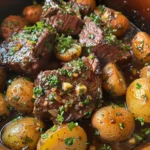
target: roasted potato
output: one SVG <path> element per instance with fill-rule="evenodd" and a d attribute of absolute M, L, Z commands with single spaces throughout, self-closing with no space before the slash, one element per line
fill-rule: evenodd
<path fill-rule="evenodd" d="M 112 95 L 115 96 L 121 96 L 125 94 L 126 92 L 127 87 L 123 76 L 122 74 L 115 63 L 109 63 L 103 68 L 102 75 L 102 85 L 104 89 Z"/>
<path fill-rule="evenodd" d="M 126 100 L 127 106 L 129 110 L 133 115 L 135 118 L 139 118 L 139 117 L 144 119 L 145 122 L 150 122 L 150 79 L 146 78 L 140 78 L 135 80 L 129 85 L 129 86 L 127 90 L 126 96 Z"/>
<path fill-rule="evenodd" d="M 3 92 L 6 81 L 7 76 L 6 72 L 4 68 L 0 68 L 0 91 Z"/>
<path fill-rule="evenodd" d="M 10 106 L 11 106 L 16 110 L 19 112 L 24 113 L 31 113 L 33 110 L 33 102 L 34 104 L 33 100 L 32 95 L 33 97 L 33 90 L 34 86 L 33 82 L 32 82 L 27 79 L 23 77 L 19 77 L 21 78 L 18 78 L 13 81 L 12 82 L 8 87 L 6 93 L 6 97 Z"/>
<path fill-rule="evenodd" d="M 132 40 L 132 47 L 133 53 L 137 60 L 142 61 L 140 62 L 145 63 L 150 62 L 150 38 L 148 34 L 144 32 L 138 32 Z"/>
<path fill-rule="evenodd" d="M 64 149 L 71 150 L 86 150 L 87 148 L 86 141 L 87 143 L 87 137 L 85 131 L 80 126 L 76 125 L 72 128 L 69 127 L 69 124 L 64 124 L 66 125 L 56 126 L 56 125 L 52 128 L 48 130 L 43 134 L 42 134 L 37 146 L 37 150 L 66 150 Z"/>
<path fill-rule="evenodd" d="M 89 5 L 90 6 L 92 11 L 95 9 L 96 5 L 96 1 L 94 0 L 75 0 L 75 2 L 81 4 L 85 5 Z"/>
<path fill-rule="evenodd" d="M 0 93 L 0 117 L 2 117 L 4 115 L 9 115 L 9 111 L 7 107 L 7 103 L 6 103 L 4 95 Z"/>
<path fill-rule="evenodd" d="M 1 29 L 2 35 L 4 39 L 8 38 L 14 31 L 17 31 L 21 29 L 26 25 L 27 25 L 27 22 L 24 20 L 25 19 L 19 16 L 15 16 L 11 15 L 6 18 L 4 20 L 1 25 Z"/>
<path fill-rule="evenodd" d="M 145 78 L 150 78 L 150 65 L 147 65 L 143 67 L 140 71 L 140 77 Z"/>
<path fill-rule="evenodd" d="M 102 21 L 102 22 L 106 23 L 106 25 L 111 27 L 111 30 L 114 32 L 112 33 L 118 37 L 120 37 L 124 35 L 127 30 L 128 30 L 130 26 L 130 22 L 129 21 L 124 15 L 119 12 L 116 11 L 112 9 L 110 9 L 106 7 L 99 5 L 101 6 L 95 7 L 97 8 L 93 11 L 99 16 L 100 16 L 100 17 Z"/>
<path fill-rule="evenodd" d="M 42 13 L 42 6 L 40 5 L 32 5 L 25 7 L 23 11 L 23 15 L 27 22 L 31 24 L 34 24 L 40 20 L 40 17 Z"/>
<path fill-rule="evenodd" d="M 30 150 L 34 150 L 36 147 L 38 141 L 42 132 L 41 131 L 42 128 L 44 127 L 43 122 L 35 118 L 29 117 L 26 117 L 22 118 L 17 118 L 11 121 L 11 122 L 6 125 L 2 131 L 2 136 L 1 138 L 3 143 L 9 148 L 15 150 L 20 150 L 24 148 L 29 147 L 26 149 Z"/>
<path fill-rule="evenodd" d="M 102 139 L 109 142 L 118 142 L 123 141 L 129 139 L 134 131 L 135 127 L 135 122 L 133 117 L 131 113 L 124 108 L 123 107 L 119 107 L 114 105 L 110 106 L 107 106 L 102 108 L 95 112 L 95 113 L 92 117 L 92 126 L 98 130 L 101 138 Z"/>
<path fill-rule="evenodd" d="M 72 39 L 72 37 L 71 36 L 67 36 L 67 37 L 63 35 L 59 36 L 60 35 L 57 35 L 56 42 L 56 44 L 54 52 L 57 58 L 62 61 L 67 62 L 73 60 L 74 58 L 78 58 L 81 54 L 82 50 L 82 47 L 78 44 L 76 40 Z"/>

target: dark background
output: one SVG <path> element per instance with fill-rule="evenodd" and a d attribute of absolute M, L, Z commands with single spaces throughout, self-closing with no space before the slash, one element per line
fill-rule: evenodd
<path fill-rule="evenodd" d="M 129 18 L 131 22 L 132 22 L 137 26 L 143 31 L 148 31 L 146 32 L 150 33 L 150 0 L 97 0 L 97 4 L 104 4 L 111 8 L 113 8 L 122 12 Z M 33 3 L 33 0 L 0 0 L 0 22 L 6 17 L 11 14 L 12 15 L 21 15 L 21 13 L 24 7 Z M 43 2 L 45 0 L 36 0 L 39 2 Z"/>

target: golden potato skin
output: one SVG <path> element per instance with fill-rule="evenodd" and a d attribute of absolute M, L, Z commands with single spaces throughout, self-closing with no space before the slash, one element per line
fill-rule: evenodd
<path fill-rule="evenodd" d="M 146 65 L 148 66 L 144 66 L 140 71 L 140 77 L 143 78 L 150 78 L 150 65 Z"/>
<path fill-rule="evenodd" d="M 77 0 L 74 2 L 85 5 L 89 5 L 90 6 L 92 11 L 95 9 L 96 5 L 96 1 L 94 0 Z"/>
<path fill-rule="evenodd" d="M 4 128 L 2 132 L 2 142 L 9 148 L 15 150 L 20 150 L 26 147 L 27 146 L 29 146 L 28 150 L 33 150 L 37 147 L 36 146 L 41 134 L 40 129 L 44 127 L 43 122 L 35 118 L 29 117 L 24 117 L 24 118 L 13 120 L 9 123 Z"/>
<path fill-rule="evenodd" d="M 102 85 L 105 90 L 113 96 L 121 96 L 125 94 L 126 92 L 127 87 L 123 76 L 119 69 L 118 68 L 116 64 L 111 62 L 112 63 L 108 63 L 103 69 L 102 74 Z"/>
<path fill-rule="evenodd" d="M 127 106 L 129 110 L 133 115 L 136 118 L 141 117 L 143 118 L 145 122 L 150 122 L 150 79 L 146 78 L 141 78 L 134 80 L 129 86 L 127 90 L 126 96 L 126 100 Z"/>
<path fill-rule="evenodd" d="M 101 17 L 102 22 L 106 23 L 106 25 L 110 25 L 111 29 L 113 30 L 113 34 L 118 37 L 119 37 L 123 36 L 130 27 L 130 23 L 128 19 L 129 18 L 127 18 L 122 14 L 121 13 L 109 8 L 105 7 L 104 6 L 104 11 L 100 10 L 102 9 L 101 7 L 103 6 L 99 6 L 94 10 L 95 14 L 96 14 Z"/>
<path fill-rule="evenodd" d="M 6 81 L 7 76 L 6 72 L 4 68 L 0 68 L 0 92 L 3 92 Z"/>
<path fill-rule="evenodd" d="M 74 59 L 79 57 L 80 56 L 82 51 L 82 47 L 81 46 L 76 44 L 72 44 L 72 48 L 71 46 L 66 52 L 62 53 L 58 52 L 55 48 L 54 52 L 57 58 L 62 61 L 67 62 L 68 62 Z"/>
<path fill-rule="evenodd" d="M 1 29 L 2 35 L 4 39 L 8 38 L 12 33 L 13 31 L 17 31 L 21 29 L 26 25 L 27 25 L 27 22 L 24 20 L 25 19 L 19 16 L 9 15 L 11 16 L 9 16 L 6 18 L 4 20 L 1 25 Z"/>
<path fill-rule="evenodd" d="M 9 111 L 7 107 L 7 103 L 6 103 L 4 95 L 0 93 L 0 116 L 7 115 L 9 115 Z"/>
<path fill-rule="evenodd" d="M 72 130 L 73 131 L 70 131 L 67 124 L 63 124 L 65 125 L 57 126 L 56 127 L 56 131 L 52 132 L 50 129 L 45 132 L 44 135 L 47 135 L 47 137 L 43 139 L 42 140 L 42 136 L 40 139 L 37 146 L 37 150 L 66 150 L 64 149 L 71 150 L 86 150 L 88 145 L 83 143 L 87 142 L 87 136 L 84 130 L 79 126 L 74 127 Z M 69 146 L 65 144 L 65 139 L 71 137 L 75 139 L 75 140 L 72 145 Z"/>
<path fill-rule="evenodd" d="M 150 38 L 148 34 L 144 32 L 138 32 L 132 40 L 132 47 L 133 53 L 137 60 L 142 61 L 140 62 L 145 63 L 150 62 Z"/>
<path fill-rule="evenodd" d="M 34 103 L 32 98 L 33 94 L 33 90 L 34 86 L 33 82 L 32 82 L 27 79 L 23 77 L 21 77 L 19 78 L 14 80 L 11 84 L 11 85 L 8 86 L 6 93 L 6 97 L 10 106 L 11 106 L 16 110 L 22 113 L 31 113 L 33 110 L 33 103 Z"/>
<path fill-rule="evenodd" d="M 25 7 L 23 11 L 23 15 L 25 19 L 26 19 L 28 23 L 33 24 L 34 24 L 40 20 L 40 17 L 42 13 L 42 6 L 40 5 L 32 5 Z"/>
<path fill-rule="evenodd" d="M 135 127 L 135 122 L 133 117 L 131 113 L 124 108 L 123 107 L 119 107 L 114 105 L 110 106 L 107 106 L 102 108 L 95 112 L 95 113 L 92 117 L 92 126 L 98 130 L 100 134 L 101 139 L 102 139 L 109 142 L 118 142 L 123 141 L 129 139 L 134 131 Z"/>

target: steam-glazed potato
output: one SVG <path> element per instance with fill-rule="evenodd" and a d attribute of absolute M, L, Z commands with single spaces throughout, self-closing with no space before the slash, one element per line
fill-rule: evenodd
<path fill-rule="evenodd" d="M 3 95 L 3 94 L 0 93 L 0 117 L 4 115 L 9 115 L 9 111 L 7 107 L 7 104 Z"/>
<path fill-rule="evenodd" d="M 87 148 L 86 141 L 87 143 L 87 137 L 85 131 L 80 126 L 73 124 L 73 122 L 72 121 L 71 125 L 67 124 L 59 126 L 53 126 L 52 128 L 48 130 L 43 134 L 42 134 L 37 146 L 37 150 L 71 150 L 86 150 Z"/>
<path fill-rule="evenodd" d="M 0 91 L 3 92 L 6 81 L 6 75 L 7 77 L 6 72 L 4 68 L 0 68 Z"/>
<path fill-rule="evenodd" d="M 67 62 L 79 57 L 80 56 L 82 51 L 82 47 L 80 45 L 76 44 L 72 44 L 72 46 L 63 53 L 62 54 L 59 50 L 55 49 L 55 51 L 54 51 L 57 58 L 62 61 Z"/>
<path fill-rule="evenodd" d="M 70 36 L 65 37 L 64 35 L 59 36 L 59 34 L 56 39 L 56 44 L 54 52 L 57 58 L 62 61 L 67 62 L 79 57 L 80 56 L 82 51 L 82 47 Z"/>
<path fill-rule="evenodd" d="M 91 10 L 94 10 L 96 6 L 96 1 L 94 0 L 75 0 L 75 2 L 81 4 L 85 5 L 89 5 L 91 8 Z"/>
<path fill-rule="evenodd" d="M 6 92 L 6 97 L 10 106 L 11 106 L 18 111 L 22 113 L 31 113 L 33 109 L 33 97 L 32 99 L 33 94 L 33 90 L 34 86 L 33 82 L 32 82 L 27 79 L 23 77 L 21 77 L 19 78 L 14 80 L 11 84 L 11 85 L 8 86 L 8 88 Z"/>
<path fill-rule="evenodd" d="M 123 107 L 119 107 L 114 105 L 110 106 L 107 106 L 102 108 L 95 112 L 95 113 L 92 117 L 92 126 L 98 130 L 101 138 L 102 139 L 109 142 L 118 142 L 123 141 L 129 139 L 134 131 L 135 127 L 135 124 L 134 119 L 131 113 L 124 108 Z"/>
<path fill-rule="evenodd" d="M 44 125 L 43 126 L 43 122 L 35 118 L 30 117 L 27 117 L 18 119 L 17 118 L 13 120 L 8 124 L 4 128 L 2 132 L 2 142 L 9 148 L 15 150 L 22 150 L 23 148 L 27 148 L 28 150 L 32 150 L 36 149 L 36 146 L 42 132 L 41 131 Z"/>
<path fill-rule="evenodd" d="M 24 26 L 28 24 L 27 23 L 22 17 L 18 16 L 15 16 L 11 15 L 6 18 L 4 20 L 1 25 L 1 30 L 3 38 L 5 38 L 5 39 L 9 37 L 12 33 L 13 31 L 17 31 L 24 27 Z"/>
<path fill-rule="evenodd" d="M 144 66 L 141 70 L 140 73 L 140 77 L 145 78 L 143 77 L 150 78 L 150 65 L 146 65 L 148 66 Z"/>
<path fill-rule="evenodd" d="M 148 34 L 144 32 L 138 32 L 132 40 L 132 47 L 133 53 L 137 60 L 138 60 L 144 63 L 149 62 L 150 62 L 150 38 Z"/>
<path fill-rule="evenodd" d="M 127 106 L 129 110 L 133 115 L 136 118 L 140 117 L 144 119 L 145 122 L 150 122 L 150 79 L 146 78 L 139 78 L 141 79 L 137 79 L 131 83 L 127 90 L 126 97 Z"/>
<path fill-rule="evenodd" d="M 117 36 L 118 37 L 123 36 L 128 29 L 129 29 L 130 25 L 130 23 L 128 19 L 122 14 L 121 13 L 103 6 L 98 6 L 94 11 L 96 14 L 100 16 L 102 21 L 108 25 L 110 25 L 111 29 L 113 30 L 113 34 Z"/>
<path fill-rule="evenodd" d="M 40 5 L 30 5 L 32 6 L 28 6 L 24 8 L 23 13 L 24 18 L 26 19 L 28 23 L 34 24 L 40 20 L 40 17 L 42 13 L 42 6 Z"/>
<path fill-rule="evenodd" d="M 125 94 L 127 88 L 126 85 L 124 78 L 122 74 L 115 63 L 109 63 L 103 68 L 102 75 L 102 85 L 104 89 L 112 95 L 115 96 L 121 96 Z"/>

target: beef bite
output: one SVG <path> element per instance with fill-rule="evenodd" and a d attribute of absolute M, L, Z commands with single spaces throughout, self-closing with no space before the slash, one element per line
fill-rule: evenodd
<path fill-rule="evenodd" d="M 89 50 L 90 48 L 90 52 L 94 53 L 97 58 L 99 59 L 102 69 L 107 63 L 112 62 L 116 62 L 119 66 L 125 65 L 130 62 L 131 62 L 132 58 L 132 56 L 130 52 L 124 49 L 125 45 L 126 47 L 127 45 L 120 42 L 120 40 L 116 40 L 118 39 L 109 31 L 111 33 L 106 33 L 106 31 L 110 29 L 106 28 L 104 28 L 99 16 L 95 15 L 96 14 L 91 14 L 89 17 L 85 17 L 84 20 L 85 24 L 80 34 L 79 35 L 79 42 Z"/>
<path fill-rule="evenodd" d="M 101 79 L 99 73 L 99 63 L 97 59 L 95 58 L 91 59 L 89 58 L 83 57 L 80 59 L 74 60 L 70 62 L 65 64 L 62 69 L 41 72 L 38 76 L 35 82 L 34 94 L 36 98 L 34 106 L 34 114 L 37 116 L 45 117 L 50 119 L 54 121 L 52 122 L 57 122 L 61 123 L 63 122 L 67 122 L 79 119 L 87 115 L 91 114 L 91 113 L 96 107 L 102 97 L 101 88 Z"/>
<path fill-rule="evenodd" d="M 45 68 L 45 67 L 49 61 L 50 55 L 51 55 L 52 45 L 55 38 L 55 35 L 53 27 L 49 25 L 47 25 L 42 22 L 39 22 L 35 25 L 30 27 L 26 27 L 17 33 L 15 33 L 1 44 L 0 47 L 0 52 L 1 50 L 0 57 L 0 65 L 1 65 L 19 73 L 24 74 L 31 76 L 36 76 L 39 72 L 40 71 Z"/>
<path fill-rule="evenodd" d="M 45 2 L 45 4 L 43 8 L 43 13 L 41 17 L 42 19 L 45 18 L 46 18 L 47 23 L 49 23 L 53 25 L 57 30 L 60 33 L 71 35 L 78 35 L 80 32 L 84 24 L 84 23 L 81 18 L 80 9 L 76 4 L 76 8 L 72 3 L 61 2 L 53 1 L 48 1 L 50 2 Z M 83 13 L 86 13 L 84 10 Z"/>

